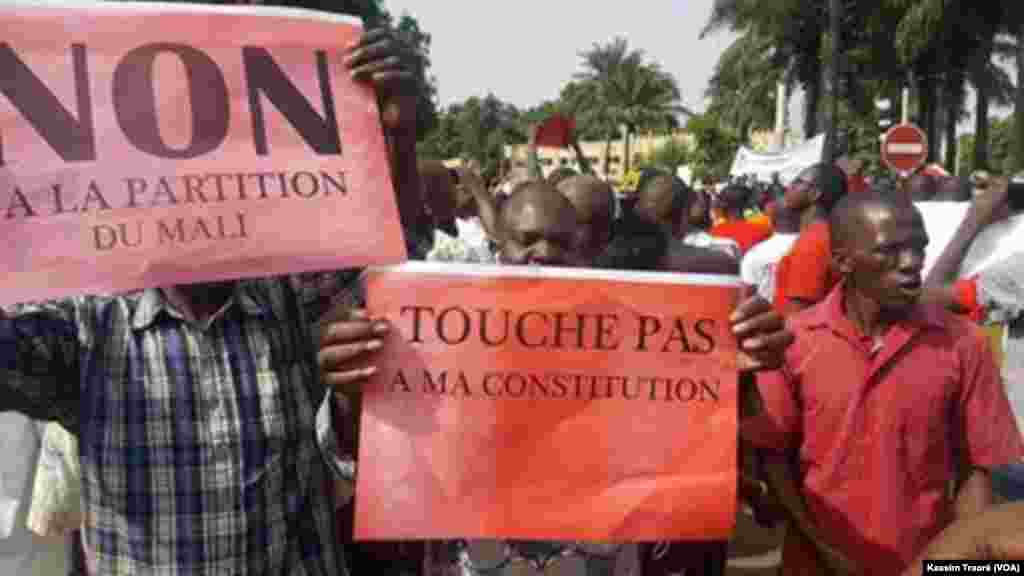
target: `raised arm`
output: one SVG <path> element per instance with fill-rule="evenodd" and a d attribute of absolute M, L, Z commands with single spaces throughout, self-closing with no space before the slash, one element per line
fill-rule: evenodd
<path fill-rule="evenodd" d="M 952 239 L 943 251 L 927 276 L 926 283 L 928 288 L 940 288 L 956 280 L 960 266 L 969 248 L 979 233 L 987 226 L 999 218 L 1007 206 L 1008 190 L 1008 179 L 997 179 L 990 183 L 985 191 L 973 200 L 965 218 L 958 228 Z"/>
<path fill-rule="evenodd" d="M 501 244 L 500 231 L 498 224 L 498 210 L 494 198 L 488 191 L 483 181 L 476 172 L 471 169 L 463 167 L 458 169 L 460 180 L 473 197 L 482 226 L 489 237 L 497 243 Z"/>
<path fill-rule="evenodd" d="M 576 133 L 574 131 L 572 138 L 572 142 L 571 144 L 576 156 L 578 166 L 581 173 L 586 174 L 593 174 L 592 166 L 582 150 Z"/>

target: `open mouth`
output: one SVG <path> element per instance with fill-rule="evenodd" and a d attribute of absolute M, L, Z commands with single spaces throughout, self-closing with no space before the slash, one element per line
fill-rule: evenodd
<path fill-rule="evenodd" d="M 918 295 L 921 293 L 923 286 L 923 282 L 919 279 L 917 279 L 904 281 L 899 284 L 900 290 L 906 294 L 914 295 Z"/>

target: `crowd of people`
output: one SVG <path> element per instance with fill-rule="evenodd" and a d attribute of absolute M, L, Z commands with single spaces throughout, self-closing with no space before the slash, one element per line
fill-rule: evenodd
<path fill-rule="evenodd" d="M 535 166 L 520 180 L 489 188 L 471 166 L 455 169 L 415 155 L 415 102 L 404 89 L 414 66 L 391 34 L 372 30 L 346 59 L 355 77 L 378 90 L 403 224 L 411 258 L 513 265 L 580 267 L 741 276 L 746 293 L 730 319 L 741 350 L 741 494 L 761 522 L 788 525 L 781 574 L 916 574 L 921 558 L 1024 558 L 1024 513 L 1018 504 L 997 504 L 998 499 L 1020 498 L 1024 461 L 1021 353 L 999 364 L 980 323 L 994 319 L 1012 326 L 1008 346 L 1018 345 L 1024 307 L 1024 257 L 1018 254 L 972 277 L 957 277 L 961 260 L 978 233 L 1007 215 L 1010 186 L 1003 178 L 980 182 L 971 198 L 967 217 L 931 272 L 923 276 L 927 231 L 915 206 L 917 180 L 890 192 L 858 184 L 837 164 L 811 165 L 790 184 L 756 190 L 739 180 L 715 192 L 694 190 L 675 175 L 650 169 L 643 174 L 630 204 L 620 202 L 612 185 L 592 174 L 560 170 L 544 179 Z M 360 384 L 372 377 L 390 325 L 365 313 L 357 269 L 279 278 L 162 287 L 120 296 L 88 296 L 9 307 L 0 313 L 0 408 L 57 425 L 75 441 L 61 440 L 62 464 L 49 463 L 34 476 L 44 490 L 73 468 L 81 490 L 63 490 L 64 498 L 40 498 L 38 517 L 55 519 L 56 531 L 81 530 L 82 574 L 294 575 L 391 574 L 482 576 L 520 574 L 625 575 L 724 574 L 728 542 L 615 543 L 492 541 L 353 543 L 352 499 L 359 439 Z"/>

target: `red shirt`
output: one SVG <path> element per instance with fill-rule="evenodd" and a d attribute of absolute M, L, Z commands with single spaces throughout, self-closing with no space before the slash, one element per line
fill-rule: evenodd
<path fill-rule="evenodd" d="M 826 221 L 818 221 L 803 230 L 789 253 L 781 259 L 776 269 L 776 283 L 775 306 L 782 314 L 793 311 L 789 303 L 790 297 L 816 303 L 824 299 L 837 282 L 837 277 L 832 273 L 830 227 Z"/>
<path fill-rule="evenodd" d="M 854 194 L 858 193 L 862 193 L 866 191 L 870 188 L 865 177 L 858 175 L 849 175 L 847 178 L 847 187 L 848 193 Z"/>
<path fill-rule="evenodd" d="M 755 245 L 769 238 L 772 234 L 772 230 L 770 226 L 769 227 L 745 220 L 728 220 L 712 227 L 709 231 L 710 235 L 717 237 L 732 239 L 739 245 L 742 253 L 746 253 L 751 248 Z"/>
<path fill-rule="evenodd" d="M 828 543 L 847 555 L 868 575 L 898 574 L 952 518 L 952 504 L 946 494 L 961 452 L 974 467 L 989 469 L 1022 459 L 1024 447 L 986 337 L 971 323 L 935 307 L 918 306 L 904 323 L 892 327 L 877 347 L 844 316 L 841 285 L 823 302 L 788 319 L 797 340 L 787 351 L 783 370 L 760 375 L 758 384 L 764 401 L 764 414 L 743 422 L 742 433 L 752 443 L 769 449 L 796 449 L 799 457 L 799 476 L 810 516 Z M 814 553 L 789 538 L 783 553 L 783 574 L 818 574 Z"/>

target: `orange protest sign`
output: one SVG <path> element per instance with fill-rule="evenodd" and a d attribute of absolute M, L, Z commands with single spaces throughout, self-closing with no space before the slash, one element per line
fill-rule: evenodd
<path fill-rule="evenodd" d="M 638 541 L 727 538 L 733 527 L 736 493 L 737 417 L 736 345 L 727 320 L 738 299 L 738 284 L 731 278 L 558 269 L 411 263 L 397 268 L 370 270 L 365 277 L 370 314 L 388 318 L 394 327 L 379 361 L 379 374 L 363 389 L 355 534 L 360 539 L 497 538 L 555 540 Z"/>
<path fill-rule="evenodd" d="M 403 261 L 405 252 L 373 88 L 353 82 L 343 60 L 346 48 L 357 41 L 362 27 L 350 18 L 299 10 L 159 4 L 111 3 L 54 7 L 15 5 L 0 6 L 0 162 L 0 245 L 0 304 L 84 293 L 108 293 L 169 284 L 281 274 Z"/>

